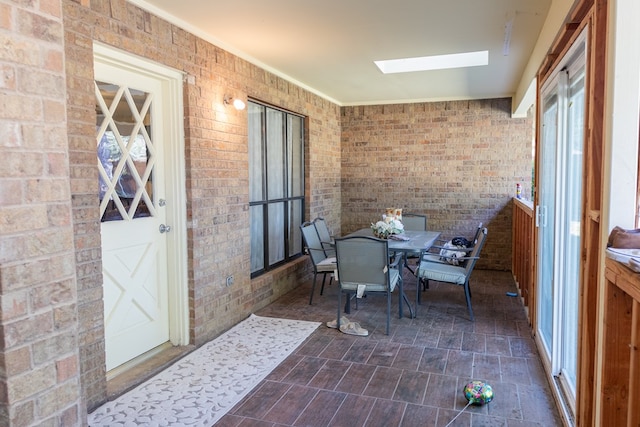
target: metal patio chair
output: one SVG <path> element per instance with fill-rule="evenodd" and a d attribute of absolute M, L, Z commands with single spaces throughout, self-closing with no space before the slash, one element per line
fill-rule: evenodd
<path fill-rule="evenodd" d="M 440 259 L 433 261 L 423 256 L 417 271 L 418 278 L 427 282 L 431 280 L 459 285 L 464 287 L 465 296 L 470 319 L 474 322 L 474 318 L 471 301 L 470 277 L 486 240 L 487 232 L 487 228 L 482 228 L 469 255 L 455 258 L 461 265 L 453 265 Z"/>
<path fill-rule="evenodd" d="M 421 259 L 422 260 L 418 261 L 418 265 L 423 259 L 432 262 L 447 262 L 440 256 L 442 251 L 448 249 L 443 245 L 450 240 L 444 239 L 438 239 L 434 245 L 427 251 L 422 253 Z M 473 237 L 470 241 L 472 242 L 476 242 L 483 228 L 483 223 L 479 222 L 475 233 Z M 425 291 L 428 289 L 428 281 L 419 279 L 423 284 L 422 290 Z M 464 251 L 468 255 L 472 251 L 473 247 L 470 247 L 465 249 L 461 248 L 460 247 L 459 251 Z M 420 295 L 418 295 L 418 300 L 420 300 Z"/>
<path fill-rule="evenodd" d="M 337 275 L 336 280 L 339 284 L 338 301 L 337 328 L 340 328 L 340 320 L 342 305 L 342 292 L 348 293 L 347 299 L 354 295 L 382 294 L 387 297 L 386 334 L 389 335 L 390 326 L 391 306 L 392 293 L 396 287 L 400 287 L 399 304 L 402 304 L 402 276 L 398 268 L 401 257 L 397 257 L 395 263 L 390 263 L 389 256 L 388 241 L 367 236 L 350 236 L 352 237 L 337 238 L 335 242 L 337 261 Z"/>
<path fill-rule="evenodd" d="M 320 293 L 322 296 L 327 274 L 330 278 L 329 284 L 331 283 L 334 271 L 336 268 L 336 260 L 335 256 L 328 257 L 322 245 L 317 233 L 316 226 L 310 222 L 305 222 L 300 225 L 306 249 L 312 262 L 314 274 L 309 302 L 310 306 L 312 303 L 318 274 L 322 274 L 323 278 Z"/>
<path fill-rule="evenodd" d="M 324 250 L 327 257 L 335 257 L 335 251 L 333 238 L 326 223 L 325 219 L 321 217 L 317 217 L 312 221 L 315 227 L 322 246 Z"/>
<path fill-rule="evenodd" d="M 426 215 L 417 214 L 409 213 L 404 213 L 402 216 L 402 222 L 405 230 L 412 231 L 410 230 L 419 231 L 427 231 L 427 219 Z M 415 275 L 415 270 L 409 265 L 408 261 L 411 259 L 415 260 L 420 258 L 420 253 L 405 253 L 406 259 L 405 266 L 411 273 Z"/>

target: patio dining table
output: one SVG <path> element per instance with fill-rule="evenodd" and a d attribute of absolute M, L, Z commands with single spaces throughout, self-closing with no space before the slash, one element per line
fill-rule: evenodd
<path fill-rule="evenodd" d="M 405 230 L 402 234 L 394 235 L 387 239 L 389 252 L 391 254 L 401 253 L 402 259 L 399 266 L 401 275 L 404 270 L 408 254 L 414 253 L 419 254 L 423 251 L 431 248 L 436 240 L 440 237 L 441 233 L 436 231 L 423 231 Z M 404 292 L 404 287 L 401 281 L 400 290 L 402 298 L 407 304 L 409 308 L 411 318 L 416 317 L 420 291 L 419 280 L 417 280 L 415 309 Z M 372 228 L 364 228 L 349 234 L 348 236 L 374 236 Z M 403 317 L 402 303 L 400 303 L 399 312 L 400 317 Z"/>

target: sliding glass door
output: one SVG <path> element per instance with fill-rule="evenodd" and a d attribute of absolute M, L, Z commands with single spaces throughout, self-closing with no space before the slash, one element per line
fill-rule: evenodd
<path fill-rule="evenodd" d="M 538 283 L 539 296 L 538 331 L 540 339 L 547 353 L 551 355 L 553 344 L 553 313 L 554 285 L 557 281 L 554 276 L 555 234 L 555 204 L 557 183 L 556 178 L 557 172 L 556 168 L 558 123 L 558 98 L 557 85 L 544 96 L 542 106 L 542 125 L 540 150 L 539 189 L 539 203 L 536 207 L 537 226 L 539 230 Z"/>
<path fill-rule="evenodd" d="M 581 234 L 582 223 L 583 165 L 585 108 L 585 52 L 586 40 L 583 33 L 566 56 L 566 60 L 543 86 L 540 110 L 541 125 L 538 204 L 536 208 L 536 224 L 538 228 L 538 315 L 537 334 L 546 360 L 554 379 L 562 390 L 569 406 L 574 409 L 577 371 L 578 327 Z"/>

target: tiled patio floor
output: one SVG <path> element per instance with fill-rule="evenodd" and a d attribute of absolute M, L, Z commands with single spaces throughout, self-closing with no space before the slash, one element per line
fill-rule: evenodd
<path fill-rule="evenodd" d="M 471 277 L 475 322 L 469 321 L 462 287 L 433 282 L 425 292 L 415 320 L 408 317 L 398 318 L 397 293 L 393 300 L 390 336 L 385 335 L 385 297 L 372 295 L 359 301 L 359 307 L 347 316 L 371 332 L 367 337 L 347 335 L 323 325 L 310 336 L 307 341 L 215 425 L 220 426 L 447 426 L 467 403 L 462 391 L 470 380 L 481 380 L 492 386 L 495 397 L 488 405 L 468 407 L 450 426 L 562 426 L 519 298 L 508 297 L 505 293 L 516 290 L 510 273 L 476 270 Z M 313 306 L 308 305 L 310 283 L 298 288 L 256 314 L 267 316 L 326 322 L 334 318 L 337 307 L 337 285 L 326 287 L 323 296 L 316 294 Z M 410 300 L 415 301 L 415 277 L 406 271 L 405 288 Z"/>

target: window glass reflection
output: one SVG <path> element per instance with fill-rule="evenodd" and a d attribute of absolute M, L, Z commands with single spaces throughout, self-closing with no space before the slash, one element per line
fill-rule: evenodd
<path fill-rule="evenodd" d="M 153 197 L 153 146 L 150 136 L 150 98 L 146 92 L 96 81 L 97 151 L 99 174 L 99 196 L 101 204 L 102 221 L 122 220 L 150 216 Z"/>

